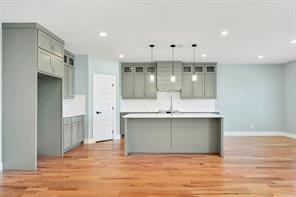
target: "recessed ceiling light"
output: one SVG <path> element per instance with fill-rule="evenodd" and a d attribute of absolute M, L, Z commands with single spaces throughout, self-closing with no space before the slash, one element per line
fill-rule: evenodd
<path fill-rule="evenodd" d="M 296 40 L 293 40 L 289 43 L 293 44 L 296 44 Z"/>
<path fill-rule="evenodd" d="M 207 54 L 202 54 L 201 57 L 205 58 L 206 56 L 207 58 Z"/>
<path fill-rule="evenodd" d="M 124 58 L 124 55 L 120 54 L 119 53 L 119 58 Z"/>
<path fill-rule="evenodd" d="M 220 35 L 221 34 L 222 36 L 226 36 L 230 33 L 227 31 L 221 31 Z"/>
<path fill-rule="evenodd" d="M 265 57 L 263 55 L 259 55 L 258 57 L 259 59 L 263 59 Z"/>
<path fill-rule="evenodd" d="M 106 37 L 108 34 L 105 32 L 100 32 L 99 36 L 100 35 L 102 37 Z"/>

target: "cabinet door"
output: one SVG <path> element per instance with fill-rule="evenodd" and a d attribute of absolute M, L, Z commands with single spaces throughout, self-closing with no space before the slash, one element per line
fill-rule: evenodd
<path fill-rule="evenodd" d="M 193 88 L 192 75 L 190 74 L 183 74 L 182 77 L 182 82 L 181 97 L 184 98 L 192 98 L 193 94 L 192 91 L 193 93 Z"/>
<path fill-rule="evenodd" d="M 150 80 L 150 74 L 148 75 L 146 75 L 146 98 L 155 98 L 157 97 L 156 82 L 156 78 L 155 74 L 153 74 L 154 76 L 154 80 Z"/>
<path fill-rule="evenodd" d="M 43 49 L 49 51 L 47 52 L 51 52 L 51 37 L 46 34 L 40 30 L 38 30 L 38 46 Z"/>
<path fill-rule="evenodd" d="M 137 75 L 135 73 L 134 78 L 134 98 L 144 98 L 145 96 L 146 89 L 145 88 L 145 75 L 141 74 Z"/>
<path fill-rule="evenodd" d="M 52 55 L 48 52 L 40 48 L 38 50 L 38 70 L 44 72 L 48 73 L 52 73 L 52 68 L 51 64 L 52 60 Z"/>
<path fill-rule="evenodd" d="M 197 76 L 197 81 L 194 81 L 193 84 L 193 97 L 198 98 L 203 98 L 204 96 L 204 74 L 196 74 Z"/>
<path fill-rule="evenodd" d="M 84 137 L 84 122 L 79 122 L 79 140 L 80 142 L 83 141 Z"/>
<path fill-rule="evenodd" d="M 71 139 L 71 124 L 67 124 L 65 125 L 64 126 L 64 133 L 63 138 L 64 150 L 69 149 L 67 148 L 71 147 L 72 144 Z"/>
<path fill-rule="evenodd" d="M 78 139 L 79 135 L 79 126 L 78 122 L 76 122 L 72 124 L 72 145 L 74 145 L 78 143 L 79 141 L 79 137 Z"/>
<path fill-rule="evenodd" d="M 69 66 L 68 69 L 68 96 L 70 97 L 74 97 L 74 68 Z"/>
<path fill-rule="evenodd" d="M 53 55 L 52 58 L 52 73 L 60 76 L 64 76 L 64 63 L 63 59 L 57 56 Z"/>
<path fill-rule="evenodd" d="M 69 73 L 67 64 L 64 64 L 64 97 L 68 97 L 68 77 Z"/>
<path fill-rule="evenodd" d="M 122 84 L 123 82 L 122 89 L 122 94 L 123 98 L 132 98 L 133 96 L 133 75 L 131 74 L 127 75 L 129 74 L 125 74 L 123 75 Z"/>
<path fill-rule="evenodd" d="M 216 98 L 216 74 L 205 74 L 205 81 L 204 79 L 205 85 L 205 97 L 208 98 Z"/>
<path fill-rule="evenodd" d="M 51 43 L 52 51 L 53 54 L 58 56 L 62 58 L 63 58 L 64 54 L 64 49 L 63 44 L 53 39 Z"/>

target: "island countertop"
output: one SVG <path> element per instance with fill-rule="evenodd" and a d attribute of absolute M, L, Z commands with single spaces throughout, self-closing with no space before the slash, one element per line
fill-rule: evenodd
<path fill-rule="evenodd" d="M 122 117 L 127 119 L 130 118 L 167 118 L 224 118 L 224 116 L 220 114 L 210 113 L 175 113 L 171 114 L 157 113 L 131 113 L 124 116 Z"/>

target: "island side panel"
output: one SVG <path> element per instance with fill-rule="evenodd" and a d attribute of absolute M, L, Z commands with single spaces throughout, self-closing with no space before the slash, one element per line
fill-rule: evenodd
<path fill-rule="evenodd" d="M 223 157 L 224 155 L 224 118 L 222 118 L 224 117 L 220 118 L 220 156 Z"/>
<path fill-rule="evenodd" d="M 125 139 L 124 137 L 125 141 L 125 156 L 128 156 L 129 152 L 129 145 L 128 140 L 129 142 L 128 133 L 128 120 L 129 120 L 128 118 L 124 118 L 124 128 L 125 134 L 124 132 Z"/>
<path fill-rule="evenodd" d="M 177 119 L 172 119 L 172 152 L 177 153 L 215 153 L 220 154 L 220 138 L 221 140 L 220 133 L 220 119 L 212 118 L 185 118 L 179 119 L 175 118 Z"/>
<path fill-rule="evenodd" d="M 129 118 L 126 122 L 126 126 L 127 144 L 126 148 L 128 153 L 171 153 L 171 119 L 159 119 L 161 118 L 154 119 L 148 118 L 150 119 L 138 118 Z"/>

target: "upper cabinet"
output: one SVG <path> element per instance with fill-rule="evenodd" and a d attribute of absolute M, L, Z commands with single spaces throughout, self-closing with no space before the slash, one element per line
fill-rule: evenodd
<path fill-rule="evenodd" d="M 156 98 L 156 66 L 149 63 L 125 63 L 123 64 L 122 65 L 122 97 L 125 98 Z"/>
<path fill-rule="evenodd" d="M 58 77 L 63 77 L 64 75 L 64 66 L 63 62 L 64 50 L 64 42 L 47 31 L 41 28 L 38 28 L 37 31 L 38 53 L 37 57 L 38 63 L 38 71 L 44 74 L 50 75 Z"/>
<path fill-rule="evenodd" d="M 182 81 L 181 98 L 216 98 L 217 96 L 217 79 L 216 70 L 217 66 L 216 63 L 198 63 L 193 66 L 193 64 L 191 63 L 183 63 L 182 68 Z"/>
<path fill-rule="evenodd" d="M 68 50 L 64 50 L 63 67 L 64 65 L 64 98 L 74 98 L 74 79 L 75 69 L 74 65 L 75 59 L 75 55 L 69 51 Z"/>
<path fill-rule="evenodd" d="M 157 89 L 160 91 L 180 91 L 181 89 L 181 80 L 182 82 L 181 75 L 181 62 L 174 62 L 174 67 L 172 66 L 172 62 L 170 61 L 166 61 L 164 62 L 157 62 Z M 171 82 L 171 76 L 173 73 L 176 79 L 176 81 L 175 82 Z"/>

